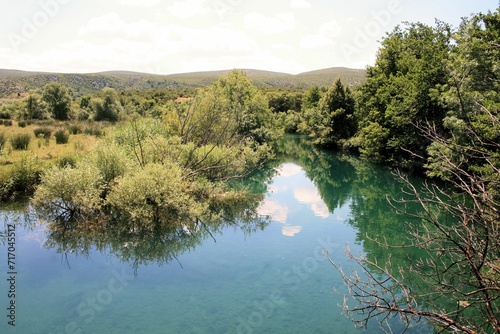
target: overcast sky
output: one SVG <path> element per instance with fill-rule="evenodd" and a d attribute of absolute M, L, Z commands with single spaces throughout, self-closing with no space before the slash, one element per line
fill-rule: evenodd
<path fill-rule="evenodd" d="M 460 23 L 460 18 L 475 13 L 497 10 L 499 0 L 347 0 L 109 0 L 0 0 L 0 68 L 56 72 L 86 73 L 113 70 L 125 70 L 163 74 L 238 68 L 270 70 L 295 74 L 306 71 L 338 66 L 361 68 L 373 64 L 380 39 L 402 21 L 421 22 L 432 25 L 436 18 L 456 26 Z"/>

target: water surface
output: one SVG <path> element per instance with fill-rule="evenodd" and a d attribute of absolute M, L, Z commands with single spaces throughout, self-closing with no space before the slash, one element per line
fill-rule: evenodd
<path fill-rule="evenodd" d="M 161 243 L 159 247 L 153 247 L 155 254 L 138 254 L 136 244 L 119 241 L 119 245 L 104 247 L 73 240 L 69 248 L 64 238 L 52 236 L 44 223 L 26 218 L 22 211 L 5 209 L 2 213 L 1 230 L 5 230 L 8 224 L 16 223 L 16 327 L 8 325 L 7 242 L 0 243 L 0 333 L 360 333 L 342 313 L 342 293 L 346 293 L 340 274 L 331 266 L 324 255 L 325 251 L 348 272 L 354 267 L 343 252 L 348 243 L 353 253 L 376 257 L 383 262 L 388 253 L 366 240 L 366 234 L 389 236 L 396 240 L 402 239 L 404 227 L 402 218 L 392 213 L 385 199 L 386 195 L 397 197 L 399 186 L 388 170 L 350 156 L 334 155 L 311 147 L 297 137 L 281 144 L 279 158 L 266 169 L 259 171 L 247 181 L 252 190 L 266 193 L 257 212 L 268 220 L 264 228 L 245 229 L 239 224 L 229 224 L 220 229 L 167 235 L 172 244 Z M 370 333 L 380 333 L 379 326 L 375 322 L 364 331 Z M 424 332 L 426 327 L 416 326 L 409 332 Z M 149 247 L 142 247 L 141 251 L 146 253 Z"/>

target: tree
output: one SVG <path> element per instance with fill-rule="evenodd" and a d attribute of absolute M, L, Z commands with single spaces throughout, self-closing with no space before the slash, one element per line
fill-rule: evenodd
<path fill-rule="evenodd" d="M 48 110 L 56 120 L 65 120 L 69 118 L 71 99 L 68 89 L 59 83 L 54 82 L 47 84 L 44 88 L 42 95 L 43 100 L 48 104 Z"/>
<path fill-rule="evenodd" d="M 294 111 L 301 111 L 302 96 L 299 94 L 285 93 L 277 93 L 269 95 L 269 107 L 273 112 L 278 113 L 285 113 L 291 110 Z"/>
<path fill-rule="evenodd" d="M 492 13 L 475 15 L 469 19 L 465 19 L 454 37 L 455 42 L 446 67 L 447 71 L 444 85 L 435 87 L 438 101 L 448 112 L 442 125 L 430 122 L 414 127 L 421 137 L 431 143 L 425 156 L 410 152 L 414 158 L 427 158 L 428 175 L 442 178 L 446 184 L 428 183 L 420 190 L 402 177 L 409 198 L 391 201 L 393 208 L 420 223 L 409 228 L 410 243 L 403 246 L 425 250 L 425 256 L 405 264 L 382 263 L 349 254 L 360 266 L 363 274 L 348 275 L 331 259 L 332 264 L 340 271 L 349 290 L 351 301 L 346 301 L 345 309 L 357 324 L 362 325 L 373 319 L 383 320 L 398 314 L 407 327 L 423 317 L 442 330 L 469 333 L 500 333 L 500 167 L 500 96 L 499 92 L 500 64 L 499 44 L 500 28 L 500 12 Z M 420 210 L 411 212 L 407 208 L 415 204 Z M 379 244 L 387 246 L 383 240 L 378 240 Z"/>
<path fill-rule="evenodd" d="M 40 95 L 36 93 L 34 93 L 29 95 L 26 99 L 26 113 L 25 117 L 28 119 L 43 119 L 47 117 L 46 112 L 47 106 Z"/>
<path fill-rule="evenodd" d="M 317 86 L 313 86 L 307 90 L 303 96 L 302 105 L 305 108 L 313 108 L 317 107 L 320 100 L 322 96 L 320 88 Z"/>
<path fill-rule="evenodd" d="M 356 118 L 359 122 L 359 132 L 356 140 L 362 152 L 369 155 L 381 157 L 390 163 L 408 168 L 417 167 L 409 151 L 424 155 L 429 141 L 418 133 L 413 125 L 430 121 L 439 121 L 445 116 L 445 108 L 432 93 L 435 88 L 446 83 L 446 73 L 443 63 L 448 57 L 450 45 L 450 27 L 445 24 L 438 22 L 434 28 L 420 23 L 412 24 L 407 24 L 403 27 L 396 27 L 382 42 L 382 46 L 378 53 L 375 65 L 367 69 L 367 81 L 359 88 L 358 108 L 356 112 Z M 371 137 L 370 128 L 380 129 L 385 136 L 377 136 L 382 145 L 373 146 Z"/>
<path fill-rule="evenodd" d="M 356 127 L 356 123 L 354 118 L 355 102 L 349 88 L 344 86 L 339 78 L 328 90 L 319 101 L 317 107 L 313 107 L 305 110 L 303 114 L 304 118 L 303 122 L 299 127 L 300 131 L 307 134 L 312 137 L 315 143 L 326 146 L 333 145 L 342 146 L 343 142 L 355 134 Z M 310 95 L 315 96 L 314 90 L 312 90 Z M 314 106 L 314 101 L 308 104 Z"/>
<path fill-rule="evenodd" d="M 91 106 L 95 113 L 94 116 L 94 121 L 108 121 L 113 122 L 118 120 L 119 113 L 123 111 L 123 107 L 120 103 L 115 90 L 110 88 L 104 88 L 102 92 L 103 97 L 102 99 L 98 98 L 91 100 Z"/>

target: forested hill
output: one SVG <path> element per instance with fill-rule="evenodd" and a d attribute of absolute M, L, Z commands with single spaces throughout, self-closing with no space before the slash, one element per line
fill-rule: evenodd
<path fill-rule="evenodd" d="M 80 96 L 97 92 L 106 86 L 117 90 L 136 89 L 140 90 L 161 88 L 184 87 L 203 87 L 215 81 L 220 77 L 227 74 L 230 70 L 218 71 L 185 73 L 168 75 L 158 75 L 143 73 L 119 71 L 85 74 L 69 74 L 57 73 L 29 72 L 14 70 L 0 70 L 0 98 L 13 94 L 22 93 L 35 89 L 44 87 L 48 82 L 59 82 L 72 90 L 75 96 Z M 292 88 L 296 87 L 303 88 L 315 85 L 322 87 L 328 87 L 338 78 L 350 86 L 362 83 L 365 79 L 365 70 L 337 67 L 302 73 L 295 75 L 277 72 L 247 69 L 243 70 L 256 86 L 263 87 L 279 87 Z"/>

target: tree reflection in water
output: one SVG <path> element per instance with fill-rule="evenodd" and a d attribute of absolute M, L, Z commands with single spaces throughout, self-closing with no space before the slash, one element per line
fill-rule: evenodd
<path fill-rule="evenodd" d="M 47 223 L 48 236 L 44 246 L 49 249 L 54 248 L 65 257 L 69 253 L 81 256 L 89 256 L 92 251 L 108 252 L 119 260 L 130 264 L 136 274 L 139 267 L 154 263 L 160 265 L 167 264 L 175 260 L 182 266 L 178 259 L 182 253 L 194 249 L 210 238 L 216 242 L 218 234 L 229 227 L 241 229 L 246 236 L 258 230 L 263 230 L 269 223 L 266 217 L 259 217 L 255 211 L 263 195 L 253 194 L 234 202 L 210 208 L 203 218 L 196 217 L 190 220 L 179 222 L 165 221 L 159 220 L 154 222 L 144 221 L 119 220 L 110 216 L 90 219 L 74 218 L 70 220 L 60 218 Z"/>

